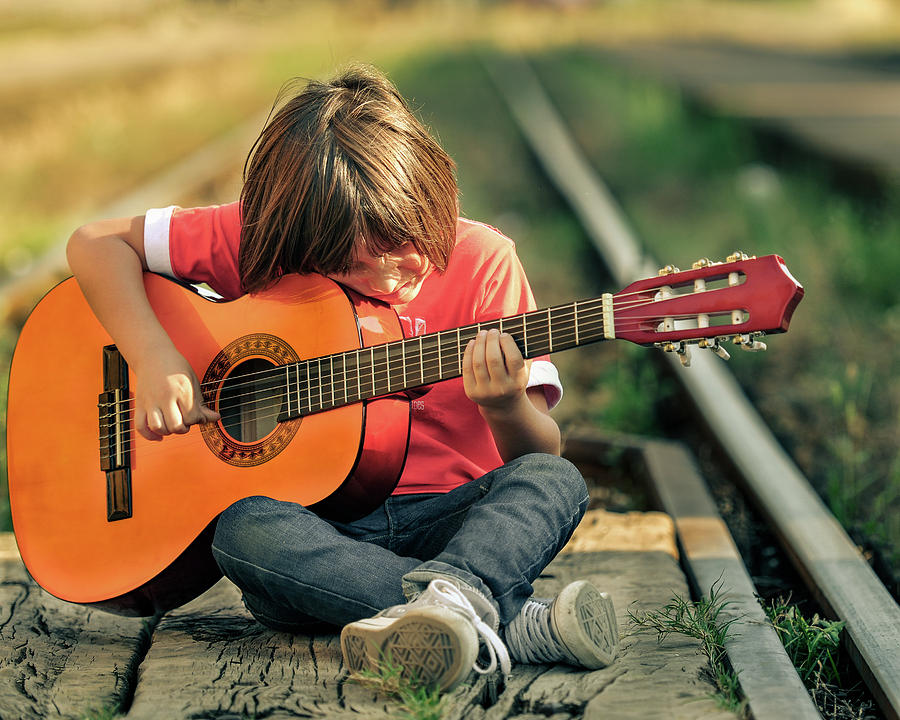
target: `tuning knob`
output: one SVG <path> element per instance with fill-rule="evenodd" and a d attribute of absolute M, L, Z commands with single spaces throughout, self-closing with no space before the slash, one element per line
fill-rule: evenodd
<path fill-rule="evenodd" d="M 699 347 L 709 349 L 721 358 L 726 361 L 730 359 L 730 353 L 723 347 L 721 345 L 718 338 L 704 338 L 698 342 Z"/>
<path fill-rule="evenodd" d="M 662 268 L 658 272 L 658 276 L 664 276 L 680 272 L 679 268 L 675 266 L 670 264 Z"/>
<path fill-rule="evenodd" d="M 733 340 L 734 344 L 739 345 L 741 349 L 750 352 L 766 351 L 767 345 L 763 342 L 759 341 L 749 334 L 742 334 L 740 335 L 736 335 Z"/>
<path fill-rule="evenodd" d="M 755 255 L 749 256 L 745 253 L 739 250 L 732 254 L 727 257 L 727 262 L 734 262 L 739 260 L 743 260 L 752 259 L 756 257 Z"/>
<path fill-rule="evenodd" d="M 666 342 L 664 343 L 659 343 L 656 345 L 666 352 L 676 352 L 683 367 L 690 367 L 691 359 L 690 350 L 688 344 L 683 342 Z"/>

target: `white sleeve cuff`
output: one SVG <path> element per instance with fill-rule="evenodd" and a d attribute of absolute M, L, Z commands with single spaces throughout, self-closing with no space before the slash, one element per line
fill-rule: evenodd
<path fill-rule="evenodd" d="M 559 402 L 563 395 L 563 390 L 557 369 L 550 361 L 542 360 L 536 360 L 532 362 L 529 379 L 527 387 L 542 386 L 549 409 L 554 408 Z"/>
<path fill-rule="evenodd" d="M 145 214 L 144 227 L 144 252 L 148 270 L 170 277 L 176 277 L 172 266 L 169 247 L 170 224 L 176 205 L 164 208 L 149 209 Z"/>

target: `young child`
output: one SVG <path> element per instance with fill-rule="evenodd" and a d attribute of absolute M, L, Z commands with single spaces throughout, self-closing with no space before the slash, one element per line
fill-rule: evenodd
<path fill-rule="evenodd" d="M 322 622 L 343 627 L 340 644 L 349 669 L 374 668 L 387 658 L 420 682 L 447 690 L 476 671 L 509 670 L 509 655 L 517 662 L 564 662 L 587 668 L 602 668 L 616 657 L 618 634 L 611 600 L 586 581 L 569 584 L 554 601 L 532 598 L 532 582 L 562 548 L 586 510 L 588 496 L 583 478 L 571 464 L 560 458 L 560 430 L 547 412 L 563 393 L 555 369 L 546 357 L 527 364 L 512 337 L 494 330 L 480 333 L 465 349 L 462 378 L 439 383 L 412 403 L 411 436 L 405 468 L 393 495 L 372 514 L 350 523 L 323 519 L 300 505 L 259 496 L 238 500 L 218 519 L 212 551 L 223 573 L 241 589 L 247 609 L 264 625 L 292 633 Z M 394 307 L 408 336 L 466 325 L 535 309 L 533 297 L 511 241 L 489 226 L 459 218 L 454 164 L 414 116 L 389 80 L 370 67 L 353 67 L 329 82 L 311 82 L 275 112 L 250 153 L 239 203 L 195 209 L 157 208 L 140 217 L 99 221 L 78 229 L 69 240 L 68 259 L 86 298 L 128 362 L 135 377 L 135 430 L 152 441 L 220 420 L 217 412 L 203 404 L 197 376 L 160 326 L 143 290 L 142 273 L 148 270 L 193 283 L 206 283 L 226 299 L 264 290 L 286 273 L 318 273 Z M 482 644 L 489 662 L 478 664 Z"/>

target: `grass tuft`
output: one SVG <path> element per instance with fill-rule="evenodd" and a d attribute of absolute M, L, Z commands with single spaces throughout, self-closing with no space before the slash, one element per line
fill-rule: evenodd
<path fill-rule="evenodd" d="M 408 674 L 403 667 L 394 663 L 389 656 L 383 658 L 376 670 L 367 669 L 351 673 L 349 679 L 381 695 L 392 698 L 401 704 L 401 717 L 407 720 L 440 720 L 443 708 L 443 697 L 438 690 L 418 682 L 415 677 Z"/>
<path fill-rule="evenodd" d="M 721 578 L 711 586 L 708 595 L 694 602 L 677 595 L 667 604 L 659 610 L 652 610 L 640 615 L 629 610 L 629 620 L 634 627 L 651 630 L 657 632 L 657 640 L 660 644 L 671 634 L 680 634 L 699 640 L 702 651 L 709 661 L 711 676 L 718 690 L 714 697 L 720 705 L 742 717 L 746 715 L 747 703 L 741 692 L 738 677 L 728 662 L 725 644 L 731 627 L 737 618 L 724 619 L 721 614 L 730 603 L 724 597 Z"/>
<path fill-rule="evenodd" d="M 779 599 L 773 601 L 765 606 L 766 614 L 778 634 L 801 678 L 808 687 L 814 687 L 822 682 L 840 685 L 841 681 L 838 665 L 840 645 L 840 634 L 845 626 L 844 622 L 827 620 L 816 614 L 807 619 L 790 600 Z"/>

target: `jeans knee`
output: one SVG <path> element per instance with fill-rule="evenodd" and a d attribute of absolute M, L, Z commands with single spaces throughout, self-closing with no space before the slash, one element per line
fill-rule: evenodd
<path fill-rule="evenodd" d="M 243 558 L 249 549 L 255 546 L 257 542 L 264 542 L 267 535 L 265 527 L 267 519 L 279 503 L 271 498 L 260 496 L 253 496 L 238 500 L 221 513 L 217 522 L 212 545 L 213 554 L 220 565 L 230 557 Z"/>
<path fill-rule="evenodd" d="M 576 466 L 566 459 L 555 455 L 547 454 L 530 454 L 517 459 L 522 462 L 525 473 L 542 493 L 550 497 L 562 512 L 580 518 L 586 510 L 589 499 L 587 485 L 581 473 Z"/>

